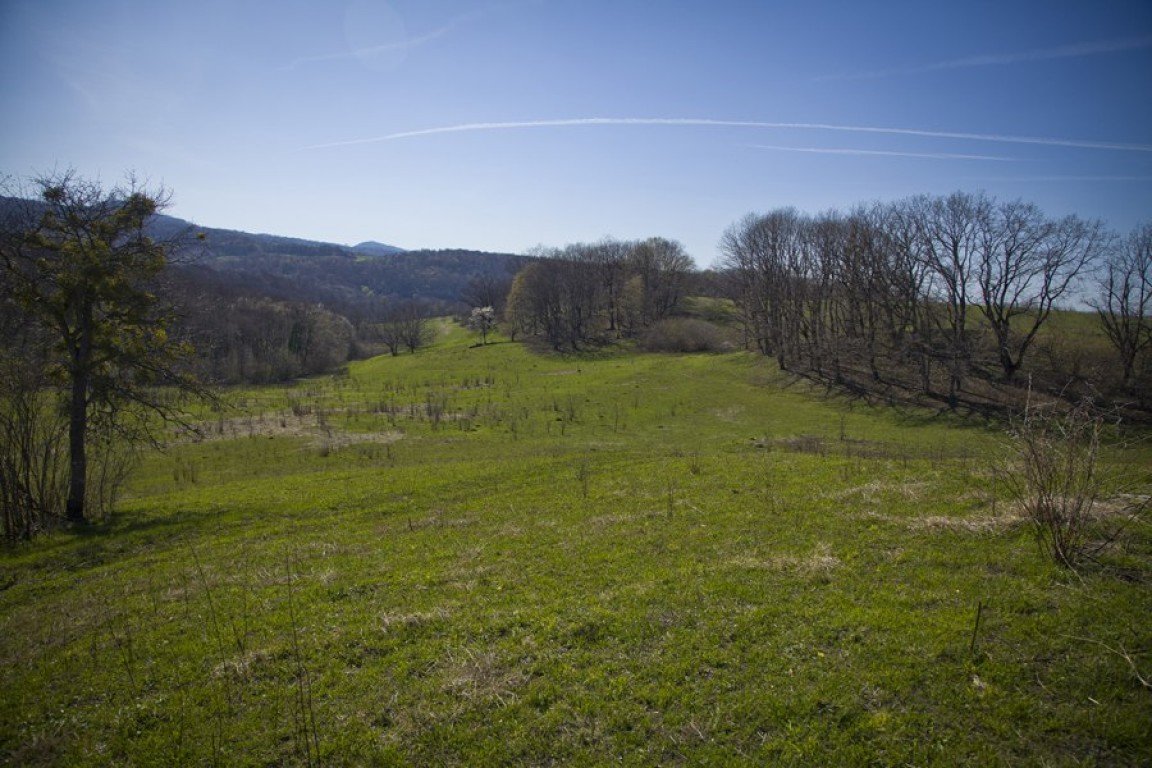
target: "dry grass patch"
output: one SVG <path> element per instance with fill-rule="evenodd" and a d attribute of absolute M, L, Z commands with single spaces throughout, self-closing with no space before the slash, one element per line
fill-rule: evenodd
<path fill-rule="evenodd" d="M 395 628 L 419 628 L 436 622 L 446 620 L 452 612 L 442 606 L 429 611 L 405 612 L 386 612 L 381 614 L 378 620 L 378 625 L 382 631 L 387 632 Z"/>
<path fill-rule="evenodd" d="M 264 649 L 254 649 L 243 654 L 217 664 L 212 671 L 212 676 L 217 679 L 228 677 L 241 680 L 246 680 L 252 676 L 253 672 L 264 668 L 274 657 L 270 652 Z"/>
<path fill-rule="evenodd" d="M 517 690 L 530 679 L 530 674 L 524 670 L 504 664 L 496 652 L 489 650 L 477 651 L 467 647 L 448 652 L 447 658 L 442 665 L 445 691 L 466 700 L 494 701 L 503 706 L 513 704 L 518 698 Z"/>
<path fill-rule="evenodd" d="M 853 499 L 859 499 L 865 501 L 874 501 L 887 495 L 894 495 L 910 501 L 916 501 L 920 499 L 930 485 L 925 481 L 918 481 L 898 482 L 878 479 L 865 484 L 830 493 L 829 498 L 841 501 Z"/>
<path fill-rule="evenodd" d="M 987 533 L 998 530 L 1005 530 L 1022 524 L 1028 520 L 1017 505 L 1005 505 L 1002 512 L 996 514 L 965 517 L 941 515 L 901 516 L 875 512 L 865 512 L 860 516 L 867 519 L 905 526 L 916 531 L 940 531 L 970 533 Z"/>
<path fill-rule="evenodd" d="M 740 557 L 729 560 L 728 565 L 735 568 L 788 572 L 810 577 L 817 576 L 827 576 L 840 567 L 842 561 L 831 553 L 830 547 L 824 543 L 819 543 L 809 555 L 780 555 L 766 558 Z"/>
<path fill-rule="evenodd" d="M 378 432 L 352 432 L 317 423 L 316 418 L 290 417 L 269 414 L 215 420 L 198 425 L 195 431 L 181 430 L 169 443 L 175 445 L 247 438 L 275 438 L 282 437 L 303 439 L 313 446 L 326 446 L 335 450 L 361 444 L 390 444 L 402 439 L 403 433 L 397 430 L 389 430 Z"/>
<path fill-rule="evenodd" d="M 933 530 L 974 533 L 985 533 L 1013 528 L 1027 523 L 1030 519 L 1021 502 L 1008 502 L 998 506 L 996 514 L 967 517 L 957 517 L 937 515 L 903 518 L 880 515 L 869 515 L 891 521 L 905 522 L 913 530 Z M 1096 521 L 1127 520 L 1135 518 L 1134 511 L 1148 507 L 1149 497 L 1135 494 L 1122 494 L 1108 499 L 1095 500 L 1088 511 L 1089 518 Z M 982 498 L 974 494 L 973 498 Z"/>
<path fill-rule="evenodd" d="M 1019 513 L 1010 512 L 1006 514 L 994 516 L 960 517 L 952 517 L 936 515 L 921 517 L 908 518 L 905 522 L 914 530 L 931 530 L 976 533 L 987 533 L 997 530 L 1011 528 L 1024 522 L 1025 518 Z"/>
<path fill-rule="evenodd" d="M 723 408 L 715 409 L 711 412 L 719 420 L 728 423 L 738 424 L 743 422 L 745 418 L 745 408 L 741 406 L 732 406 Z"/>

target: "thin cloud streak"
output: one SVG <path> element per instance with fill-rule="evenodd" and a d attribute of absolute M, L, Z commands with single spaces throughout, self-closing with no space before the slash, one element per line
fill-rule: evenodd
<path fill-rule="evenodd" d="M 408 38 L 404 40 L 385 43 L 378 45 L 340 52 L 296 58 L 284 68 L 290 70 L 300 66 L 315 63 L 368 57 L 399 50 L 409 50 L 444 36 L 453 30 L 460 22 L 454 22 L 418 37 Z"/>
<path fill-rule="evenodd" d="M 301 147 L 299 151 L 307 151 L 377 143 L 444 134 L 510 130 L 562 127 L 603 126 L 664 126 L 745 128 L 776 130 L 802 130 L 895 135 L 976 141 L 1009 144 L 1021 144 L 1115 151 L 1152 153 L 1152 145 L 1029 136 L 1020 136 L 901 128 L 814 123 L 746 121 L 688 118 L 574 118 L 550 120 L 472 123 L 400 132 L 365 138 L 322 143 Z"/>
<path fill-rule="evenodd" d="M 328 61 L 363 58 L 399 50 L 411 50 L 445 36 L 461 26 L 488 15 L 498 10 L 509 7 L 508 4 L 501 4 L 461 14 L 442 26 L 422 35 L 351 50 L 296 58 L 284 68 L 290 70 L 302 65 Z"/>
<path fill-rule="evenodd" d="M 1052 175 L 1047 176 L 997 177 L 977 177 L 968 180 L 977 181 L 1006 182 L 1064 182 L 1068 181 L 1079 182 L 1147 182 L 1152 181 L 1152 176 L 1126 175 Z"/>
<path fill-rule="evenodd" d="M 988 161 L 1018 162 L 1018 158 L 972 154 L 948 153 L 922 153 L 898 151 L 875 150 L 836 148 L 796 147 L 773 145 L 751 144 L 746 146 L 752 149 L 821 154 L 864 156 L 904 157 L 911 158 L 942 160 Z"/>
<path fill-rule="evenodd" d="M 916 74 L 948 70 L 1007 65 L 1018 63 L 1074 58 L 1148 48 L 1152 47 L 1152 35 L 1099 41 L 1088 41 L 1050 48 L 1007 53 L 978 55 L 911 67 L 820 76 L 814 81 L 829 81 L 877 79 L 901 75 Z"/>

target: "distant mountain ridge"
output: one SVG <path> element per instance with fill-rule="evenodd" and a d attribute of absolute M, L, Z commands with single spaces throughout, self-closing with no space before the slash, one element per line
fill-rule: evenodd
<path fill-rule="evenodd" d="M 379 256 L 387 256 L 405 252 L 405 249 L 375 241 L 365 241 L 351 247 L 353 251 L 360 253 Z"/>
<path fill-rule="evenodd" d="M 243 273 L 246 282 L 254 280 L 265 283 L 270 294 L 288 298 L 342 305 L 375 298 L 453 303 L 458 301 L 467 285 L 476 277 L 509 275 L 517 269 L 522 260 L 519 255 L 462 249 L 440 250 L 407 250 L 372 241 L 351 246 L 270 235 L 196 227 L 196 234 L 180 252 L 181 260 L 225 273 Z"/>
<path fill-rule="evenodd" d="M 332 370 L 350 359 L 383 352 L 379 324 L 402 313 L 430 316 L 467 311 L 476 285 L 507 285 L 525 258 L 511 254 L 463 250 L 406 250 L 375 241 L 362 242 L 354 246 L 199 226 L 173 216 L 157 215 L 148 222 L 149 235 L 167 246 L 169 269 L 155 285 L 175 311 L 170 331 L 196 351 L 189 363 L 207 381 L 233 384 L 275 381 Z M 42 202 L 0 196 L 0 237 L 35 225 L 46 209 Z M 7 284 L 0 281 L 0 309 L 8 308 Z"/>
<path fill-rule="evenodd" d="M 240 284 L 276 299 L 325 303 L 338 308 L 373 300 L 413 300 L 444 304 L 457 303 L 470 281 L 479 276 L 509 277 L 525 259 L 516 254 L 460 249 L 428 249 L 408 250 L 370 240 L 353 246 L 268 234 L 259 234 L 197 225 L 184 219 L 160 214 L 149 223 L 154 238 L 179 241 L 172 254 L 174 262 L 185 268 L 209 269 L 227 283 Z M 0 196 L 0 216 L 40 203 Z"/>

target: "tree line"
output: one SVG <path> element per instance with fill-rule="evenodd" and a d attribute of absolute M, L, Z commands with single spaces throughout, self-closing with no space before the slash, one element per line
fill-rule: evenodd
<path fill-rule="evenodd" d="M 538 249 L 511 282 L 503 307 L 506 326 L 512 338 L 529 336 L 541 338 L 556 350 L 575 350 L 615 338 L 627 338 L 677 312 L 695 268 L 694 263 L 678 242 L 655 237 L 635 242 L 607 239 L 591 244 L 574 244 L 558 249 Z M 499 306 L 500 302 L 488 302 L 485 306 Z"/>
<path fill-rule="evenodd" d="M 970 376 L 1014 384 L 1055 308 L 1088 298 L 1122 358 L 1123 386 L 1132 383 L 1137 355 L 1150 344 L 1150 227 L 1143 228 L 1121 243 L 1099 222 L 1072 216 L 1051 219 L 1029 202 L 997 200 L 985 194 L 956 193 L 946 196 L 924 196 L 808 216 L 790 208 L 749 215 L 728 228 L 721 239 L 721 270 L 738 309 L 748 345 L 776 358 L 780 367 L 843 382 L 861 368 L 873 382 L 898 381 L 912 374 L 921 392 L 943 396 L 954 407 Z M 1093 276 L 1103 281 L 1091 287 Z"/>

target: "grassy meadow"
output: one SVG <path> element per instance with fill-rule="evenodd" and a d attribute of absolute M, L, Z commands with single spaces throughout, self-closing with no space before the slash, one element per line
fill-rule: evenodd
<path fill-rule="evenodd" d="M 203 413 L 203 436 L 174 435 L 169 450 L 145 455 L 113 519 L 84 533 L 60 532 L 0 554 L 0 762 L 11 765 L 864 765 L 1147 765 L 1152 753 L 1152 666 L 1152 531 L 1138 526 L 1100 564 L 1075 575 L 1045 559 L 1000 479 L 1006 456 L 1005 429 L 921 411 L 872 408 L 778 374 L 772 361 L 743 353 L 685 356 L 612 352 L 574 356 L 541 355 L 504 340 L 478 347 L 474 336 L 445 322 L 435 345 L 417 354 L 354 362 L 345 374 L 228 393 L 229 410 Z M 1152 483 L 1152 453 L 1146 447 L 1109 450 L 1108 464 L 1146 487 Z"/>

